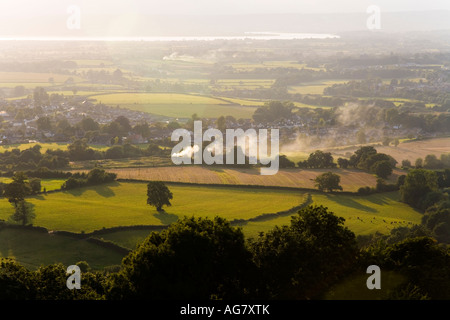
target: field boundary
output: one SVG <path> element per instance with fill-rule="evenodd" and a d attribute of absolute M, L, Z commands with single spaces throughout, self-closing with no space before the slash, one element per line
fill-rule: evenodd
<path fill-rule="evenodd" d="M 236 219 L 231 221 L 230 224 L 233 225 L 244 225 L 249 222 L 258 222 L 270 220 L 280 217 L 293 214 L 309 205 L 313 202 L 312 197 L 310 193 L 308 193 L 304 201 L 300 205 L 292 207 L 292 208 L 287 210 L 281 211 L 274 213 L 270 213 L 262 214 L 252 218 L 246 219 Z"/>
<path fill-rule="evenodd" d="M 37 226 L 29 225 L 25 226 L 21 225 L 10 224 L 5 221 L 0 221 L 0 230 L 5 229 L 27 230 L 31 230 L 38 233 L 54 235 L 59 235 L 68 237 L 79 240 L 84 240 L 102 247 L 116 252 L 122 255 L 128 254 L 131 250 L 118 245 L 110 241 L 105 240 L 93 237 L 95 232 L 90 233 L 86 234 L 82 233 L 74 233 L 66 231 L 53 231 L 46 228 Z"/>

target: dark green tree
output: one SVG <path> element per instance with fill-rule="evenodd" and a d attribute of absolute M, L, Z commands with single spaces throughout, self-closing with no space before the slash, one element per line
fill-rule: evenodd
<path fill-rule="evenodd" d="M 348 168 L 349 164 L 349 160 L 348 160 L 344 158 L 338 158 L 337 161 L 338 166 L 343 169 L 344 169 Z"/>
<path fill-rule="evenodd" d="M 12 176 L 13 181 L 5 186 L 3 195 L 11 203 L 16 207 L 20 201 L 23 201 L 25 197 L 31 193 L 30 186 L 26 183 L 27 177 L 23 172 L 16 172 L 13 177 Z"/>
<path fill-rule="evenodd" d="M 99 124 L 91 118 L 89 117 L 84 117 L 78 124 L 78 125 L 82 130 L 86 132 L 89 131 L 95 131 L 99 130 Z"/>
<path fill-rule="evenodd" d="M 254 257 L 255 263 L 258 269 L 259 298 L 268 299 L 311 299 L 316 298 L 324 291 L 341 278 L 352 266 L 355 261 L 357 253 L 357 247 L 354 233 L 344 226 L 344 219 L 335 215 L 324 206 L 310 206 L 299 211 L 297 215 L 293 216 L 289 226 L 277 227 L 265 234 L 261 234 L 258 238 L 250 240 L 249 245 Z"/>
<path fill-rule="evenodd" d="M 48 117 L 41 117 L 35 122 L 37 122 L 37 126 L 38 130 L 44 131 L 48 131 L 52 130 L 52 123 L 50 118 Z"/>
<path fill-rule="evenodd" d="M 159 181 L 153 181 L 148 183 L 147 188 L 147 204 L 151 205 L 156 207 L 157 211 L 162 211 L 162 207 L 165 205 L 167 206 L 171 206 L 170 200 L 173 199 L 173 195 L 168 188 L 163 182 Z"/>
<path fill-rule="evenodd" d="M 280 155 L 279 158 L 279 167 L 282 168 L 293 168 L 295 167 L 295 163 L 292 161 L 288 159 L 286 155 Z"/>
<path fill-rule="evenodd" d="M 327 191 L 331 192 L 334 190 L 342 190 L 342 186 L 340 186 L 340 176 L 331 172 L 326 172 L 316 177 L 314 180 L 317 188 L 321 191 L 327 190 Z"/>
<path fill-rule="evenodd" d="M 41 179 L 37 178 L 32 178 L 30 179 L 29 180 L 29 186 L 31 190 L 31 193 L 36 194 L 40 192 L 41 192 L 41 187 L 42 189 L 41 183 Z"/>
<path fill-rule="evenodd" d="M 393 170 L 391 164 L 388 160 L 382 160 L 384 161 L 379 161 L 373 164 L 371 168 L 371 172 L 372 171 L 378 176 L 385 179 L 390 175 L 392 174 Z"/>
<path fill-rule="evenodd" d="M 14 214 L 10 217 L 12 221 L 16 222 L 20 222 L 23 226 L 30 225 L 35 217 L 34 209 L 33 205 L 29 203 L 24 200 L 20 200 L 15 206 L 15 209 Z"/>
<path fill-rule="evenodd" d="M 205 218 L 189 218 L 185 217 L 159 233 L 153 232 L 140 246 L 123 259 L 121 272 L 112 276 L 110 287 L 106 295 L 106 299 L 226 299 L 243 297 L 245 290 L 245 283 L 251 273 L 251 256 L 245 245 L 244 237 L 241 229 L 232 226 L 224 219 L 217 217 L 213 220 Z"/>
<path fill-rule="evenodd" d="M 436 191 L 438 188 L 438 179 L 437 174 L 433 171 L 428 170 L 424 169 L 412 169 L 407 175 L 405 179 L 404 183 L 400 188 L 400 192 L 402 201 L 416 208 L 418 208 L 422 198 L 428 193 L 432 191 Z"/>
<path fill-rule="evenodd" d="M 332 168 L 336 166 L 337 165 L 333 162 L 333 158 L 330 152 L 324 152 L 320 150 L 318 150 L 310 154 L 307 160 L 308 166 L 311 168 Z"/>

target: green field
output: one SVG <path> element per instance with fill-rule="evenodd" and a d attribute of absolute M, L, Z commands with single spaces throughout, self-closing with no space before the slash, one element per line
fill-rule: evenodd
<path fill-rule="evenodd" d="M 45 187 L 46 191 L 48 191 L 56 190 L 60 189 L 65 180 L 63 179 L 41 179 L 41 183 L 42 191 Z M 13 182 L 12 181 L 12 179 L 7 177 L 0 177 L 0 182 L 8 184 L 7 183 Z"/>
<path fill-rule="evenodd" d="M 237 106 L 227 101 L 218 98 L 196 95 L 168 93 L 118 93 L 116 94 L 95 95 L 91 97 L 95 99 L 99 102 L 113 106 L 118 106 L 129 109 L 170 117 L 179 118 L 190 118 L 195 112 L 199 117 L 216 118 L 223 116 L 231 115 L 237 118 L 251 118 L 257 107 L 245 107 Z"/>
<path fill-rule="evenodd" d="M 325 88 L 326 88 L 333 85 L 334 84 L 340 84 L 345 83 L 349 80 L 326 80 L 328 81 L 316 82 L 306 83 L 301 85 L 291 86 L 288 88 L 288 92 L 294 94 L 298 93 L 299 94 L 318 94 L 322 95 Z"/>
<path fill-rule="evenodd" d="M 391 229 L 402 226 L 411 226 L 414 224 L 420 224 L 422 214 L 421 214 L 407 205 L 398 201 L 398 192 L 389 192 L 391 193 L 376 194 L 364 197 L 349 195 L 333 195 L 317 193 L 312 194 L 313 204 L 326 206 L 331 211 L 345 219 L 345 225 L 357 235 L 366 235 L 371 233 L 378 232 L 385 234 L 389 233 Z M 126 231 L 117 231 L 102 235 L 101 238 L 117 243 L 118 245 L 132 249 L 147 236 L 151 232 L 144 230 L 130 230 Z M 244 223 L 239 225 L 243 230 L 246 237 L 255 237 L 261 232 L 266 232 L 272 229 L 276 225 L 289 225 L 292 214 L 262 221 Z"/>
<path fill-rule="evenodd" d="M 54 235 L 33 230 L 29 230 L 6 228 L 0 230 L 0 257 L 4 258 L 8 257 L 16 260 L 26 267 L 31 269 L 35 269 L 42 265 L 46 265 L 56 263 L 62 263 L 65 265 L 72 265 L 80 261 L 87 261 L 92 269 L 101 269 L 107 266 L 120 264 L 123 255 L 111 250 L 86 241 L 61 235 Z"/>
<path fill-rule="evenodd" d="M 171 207 L 165 208 L 166 212 L 160 213 L 146 204 L 146 183 L 116 183 L 94 187 L 84 188 L 38 196 L 29 198 L 28 201 L 34 205 L 36 217 L 33 225 L 45 227 L 50 230 L 62 230 L 74 232 L 89 232 L 100 229 L 118 226 L 143 225 L 166 225 L 175 222 L 179 217 L 192 215 L 213 218 L 217 216 L 222 216 L 230 220 L 237 219 L 248 219 L 264 213 L 270 213 L 288 209 L 300 204 L 303 199 L 303 194 L 295 191 L 289 191 L 253 189 L 246 189 L 234 187 L 221 187 L 169 186 L 174 195 Z M 0 219 L 7 220 L 14 210 L 5 198 L 0 203 Z"/>
<path fill-rule="evenodd" d="M 304 202 L 306 194 L 301 191 L 275 189 L 261 189 L 230 187 L 215 187 L 168 185 L 174 196 L 171 207 L 165 207 L 165 212 L 161 213 L 146 204 L 146 183 L 120 183 L 116 182 L 106 185 L 84 188 L 35 196 L 27 199 L 34 207 L 36 217 L 33 224 L 52 230 L 63 230 L 79 233 L 83 232 L 87 233 L 104 228 L 138 225 L 169 225 L 184 216 L 198 216 L 212 218 L 219 215 L 230 221 L 237 219 L 247 220 L 265 213 L 273 213 L 289 209 Z M 88 242 L 56 235 L 44 234 L 30 230 L 2 229 L 0 233 L 0 257 L 13 257 L 27 266 L 35 268 L 41 264 L 60 262 L 72 264 L 82 260 L 88 261 L 91 267 L 98 268 L 119 263 L 121 255 Z M 326 206 L 336 214 L 345 218 L 345 225 L 358 235 L 363 235 L 378 232 L 385 234 L 395 227 L 419 224 L 422 215 L 407 205 L 399 202 L 397 192 L 378 194 L 363 197 L 354 195 L 314 193 L 312 195 L 313 204 Z M 149 230 L 122 230 L 101 234 L 98 238 L 113 242 L 125 248 L 132 249 L 149 235 Z M 289 225 L 292 214 L 255 222 L 244 222 L 239 224 L 246 237 L 255 237 L 261 232 L 267 232 L 277 225 Z M 0 219 L 6 220 L 13 212 L 13 208 L 6 199 L 0 199 Z"/>

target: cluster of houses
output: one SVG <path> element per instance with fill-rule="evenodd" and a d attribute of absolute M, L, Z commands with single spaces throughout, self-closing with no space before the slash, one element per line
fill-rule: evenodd
<path fill-rule="evenodd" d="M 9 144 L 26 143 L 32 141 L 47 142 L 52 141 L 59 142 L 63 142 L 69 138 L 56 130 L 38 130 L 37 120 L 41 117 L 48 117 L 59 120 L 66 119 L 70 125 L 74 125 L 78 123 L 86 117 L 91 118 L 101 125 L 110 123 L 120 116 L 123 116 L 129 119 L 131 125 L 144 122 L 150 123 L 162 120 L 148 113 L 121 108 L 108 106 L 99 104 L 95 105 L 89 101 L 84 101 L 74 104 L 65 102 L 58 104 L 47 105 L 39 107 L 40 110 L 39 115 L 29 115 L 27 111 L 34 108 L 32 99 L 22 99 L 14 102 L 12 108 L 10 102 L 0 101 L 0 123 L 2 124 L 0 130 L 0 144 Z M 126 139 L 133 143 L 144 143 L 147 141 L 140 135 L 131 133 Z M 110 144 L 110 138 L 104 136 L 97 137 L 99 144 Z M 17 117 L 17 110 L 22 110 L 24 117 Z M 75 136 L 81 138 L 84 133 L 76 131 Z"/>

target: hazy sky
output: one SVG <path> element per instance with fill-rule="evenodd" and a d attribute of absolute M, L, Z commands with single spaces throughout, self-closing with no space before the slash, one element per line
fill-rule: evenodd
<path fill-rule="evenodd" d="M 110 0 L 0 0 L 0 15 L 17 18 L 43 15 L 48 14 L 58 14 L 65 13 L 69 5 L 78 5 L 84 14 L 111 14 L 134 13 L 159 14 L 250 14 L 273 13 L 319 13 L 342 12 L 365 12 L 368 5 L 378 5 L 382 11 L 406 11 L 429 10 L 450 10 L 450 0 L 430 0 L 426 1 L 420 0 L 128 0 L 124 1 Z"/>

